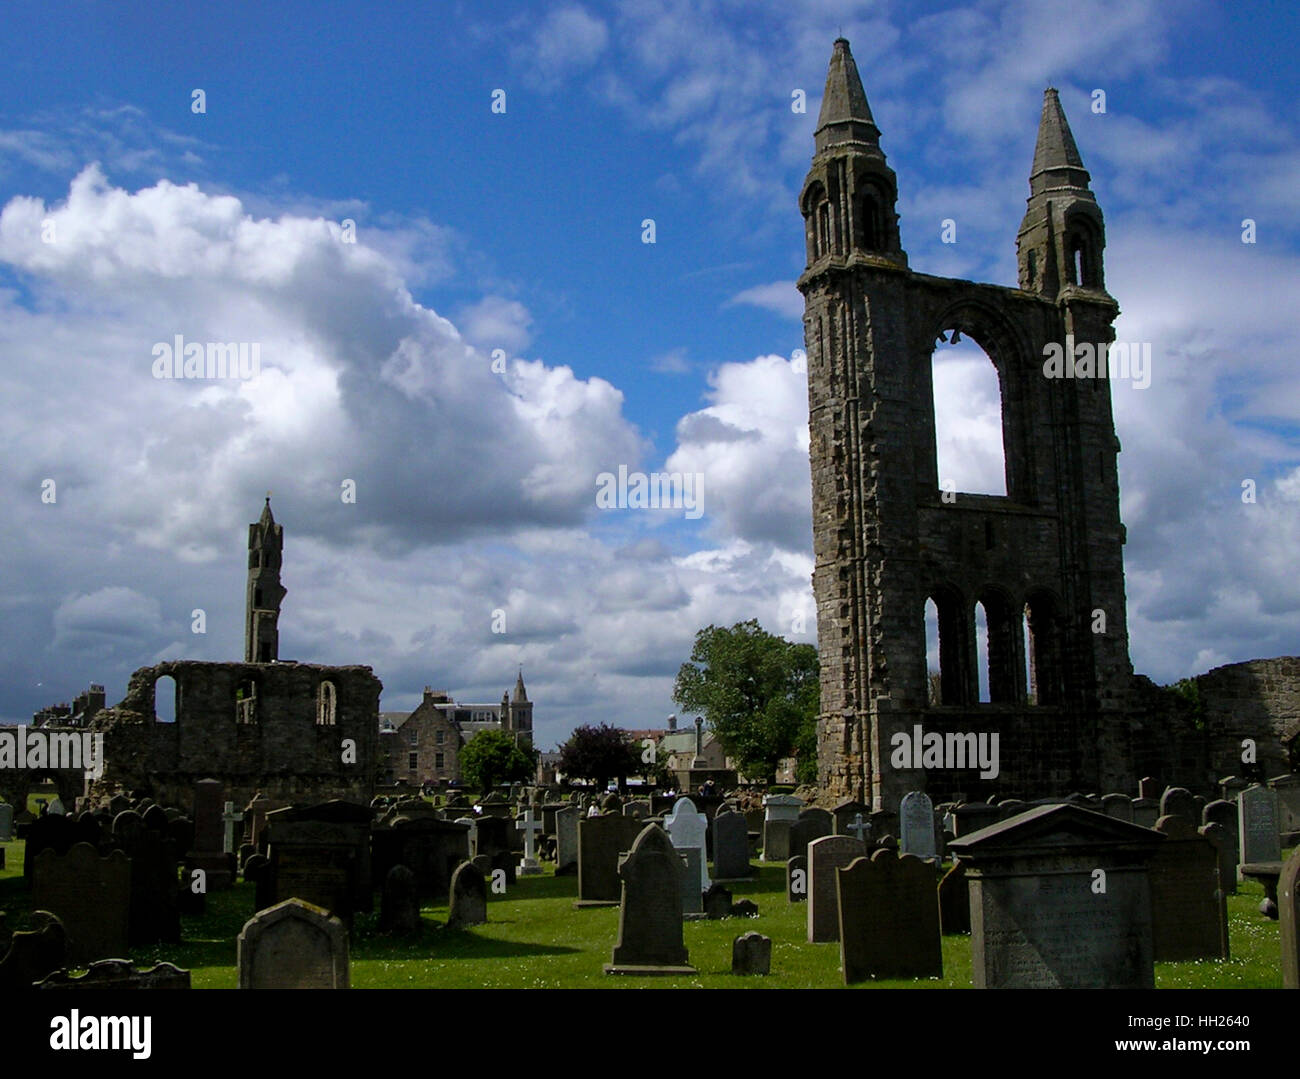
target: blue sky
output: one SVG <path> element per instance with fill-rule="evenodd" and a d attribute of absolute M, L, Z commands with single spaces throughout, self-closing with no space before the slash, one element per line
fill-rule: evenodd
<path fill-rule="evenodd" d="M 1115 389 L 1134 667 L 1163 681 L 1252 656 L 1297 652 L 1300 386 L 1291 331 L 1278 316 L 1300 302 L 1300 134 L 1293 12 L 1288 4 L 1140 3 L 856 4 L 809 0 L 784 4 L 230 5 L 204 12 L 130 4 L 9 4 L 10 62 L 0 73 L 0 374 L 5 503 L 0 719 L 15 721 L 98 680 L 116 701 L 131 670 L 163 658 L 235 659 L 241 650 L 243 542 L 268 487 L 287 538 L 282 656 L 374 665 L 390 710 L 412 705 L 424 683 L 481 700 L 497 700 L 522 662 L 546 745 L 581 721 L 657 725 L 671 710 L 671 680 L 700 626 L 757 617 L 770 629 L 813 641 L 805 386 L 798 365 L 802 227 L 796 207 L 833 37 L 849 37 L 899 186 L 902 238 L 915 270 L 1010 284 L 1043 87 L 1057 86 L 1107 221 L 1107 284 L 1121 305 L 1120 337 L 1153 343 L 1152 387 Z M 217 386 L 153 381 L 150 346 L 180 333 L 193 340 L 260 340 L 266 371 L 254 384 Z M 942 437 L 968 488 L 998 468 L 985 367 L 953 361 Z M 705 514 L 595 510 L 592 477 L 620 466 L 702 472 Z M 341 479 L 357 480 L 357 504 L 340 503 Z M 190 633 L 191 609 L 207 611 L 208 633 Z M 57 504 L 40 502 L 43 479 L 58 481 Z M 1256 480 L 1258 502 L 1241 504 L 1242 479 Z M 1242 219 L 1257 221 L 1257 243 L 1241 243 Z M 940 243 L 942 220 L 956 222 L 958 243 Z M 356 245 L 339 242 L 343 220 L 356 221 Z M 494 610 L 507 611 L 507 633 L 489 632 Z M 504 376 L 489 369 L 495 348 L 508 357 Z"/>

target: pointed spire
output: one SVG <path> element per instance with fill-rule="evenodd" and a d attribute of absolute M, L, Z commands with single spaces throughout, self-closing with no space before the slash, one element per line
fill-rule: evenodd
<path fill-rule="evenodd" d="M 1050 187 L 1073 187 L 1087 189 L 1090 177 L 1084 166 L 1055 88 L 1047 88 L 1045 92 L 1033 163 L 1030 176 L 1031 192 L 1035 194 Z"/>
<path fill-rule="evenodd" d="M 268 491 L 265 500 L 265 504 L 259 521 L 259 525 L 264 528 L 268 526 L 274 526 L 275 522 L 271 511 L 270 504 L 271 492 Z"/>
<path fill-rule="evenodd" d="M 522 667 L 520 666 L 514 691 L 513 703 L 527 703 L 528 699 L 522 677 Z"/>
<path fill-rule="evenodd" d="M 878 143 L 879 136 L 848 41 L 841 36 L 834 43 L 815 136 L 815 148 L 818 153 L 832 145 L 847 142 Z"/>

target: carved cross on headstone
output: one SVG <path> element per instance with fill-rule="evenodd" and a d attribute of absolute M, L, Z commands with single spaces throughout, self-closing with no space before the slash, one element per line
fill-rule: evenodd
<path fill-rule="evenodd" d="M 848 832 L 860 841 L 866 843 L 866 833 L 870 832 L 871 825 L 869 821 L 864 821 L 863 816 L 861 812 L 857 812 L 853 820 L 848 827 Z"/>
<path fill-rule="evenodd" d="M 517 869 L 522 875 L 535 875 L 543 872 L 536 859 L 536 834 L 542 830 L 543 826 L 542 822 L 535 817 L 533 810 L 530 806 L 523 816 L 517 821 L 517 825 L 524 833 L 524 843 L 525 847 L 524 858 Z"/>
<path fill-rule="evenodd" d="M 224 838 L 223 849 L 225 853 L 235 853 L 234 831 L 235 825 L 244 819 L 244 813 L 235 811 L 235 804 L 231 801 L 226 801 L 222 818 L 224 825 Z"/>

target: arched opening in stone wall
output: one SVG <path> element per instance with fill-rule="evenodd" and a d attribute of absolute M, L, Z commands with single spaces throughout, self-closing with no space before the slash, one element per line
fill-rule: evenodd
<path fill-rule="evenodd" d="M 318 698 L 317 725 L 336 725 L 336 690 L 333 683 L 327 680 L 320 683 Z"/>
<path fill-rule="evenodd" d="M 933 598 L 926 598 L 925 605 L 926 675 L 927 681 L 927 704 L 932 707 L 942 703 L 940 654 L 939 649 L 939 618 L 937 604 Z"/>
<path fill-rule="evenodd" d="M 174 678 L 168 675 L 163 675 L 156 679 L 154 685 L 154 721 L 162 723 L 174 723 L 179 712 L 180 690 Z"/>
<path fill-rule="evenodd" d="M 236 693 L 235 711 L 236 715 L 236 722 L 243 725 L 252 724 L 257 721 L 257 684 L 254 678 L 247 677 L 240 680 Z"/>
<path fill-rule="evenodd" d="M 977 659 L 976 665 L 977 687 L 976 700 L 980 703 L 989 703 L 991 699 L 989 684 L 989 632 L 987 612 L 983 602 L 977 602 L 974 611 L 974 625 Z"/>
<path fill-rule="evenodd" d="M 939 490 L 1003 496 L 1007 495 L 1002 390 L 997 370 L 991 359 L 979 345 L 953 331 L 950 339 L 940 338 L 932 354 L 932 377 L 937 475 Z"/>
<path fill-rule="evenodd" d="M 985 593 L 982 600 L 987 621 L 987 662 L 986 671 L 989 701 L 993 703 L 1015 704 L 1021 697 L 1021 673 L 1018 669 L 1017 659 L 1020 649 L 1017 620 L 1013 613 L 1014 605 L 1001 590 L 993 589 Z"/>
<path fill-rule="evenodd" d="M 1048 593 L 1037 593 L 1030 596 L 1026 604 L 1027 628 L 1029 641 L 1028 660 L 1030 684 L 1030 696 L 1038 705 L 1055 705 L 1061 702 L 1061 646 L 1059 621 L 1054 600 Z"/>
<path fill-rule="evenodd" d="M 925 609 L 927 645 L 927 697 L 932 705 L 953 706 L 967 703 L 968 697 L 965 674 L 968 666 L 963 657 L 969 636 L 967 620 L 960 595 L 952 588 L 942 587 L 933 591 L 927 599 Z M 933 609 L 933 630 L 930 622 Z M 932 633 L 934 643 L 931 651 Z"/>

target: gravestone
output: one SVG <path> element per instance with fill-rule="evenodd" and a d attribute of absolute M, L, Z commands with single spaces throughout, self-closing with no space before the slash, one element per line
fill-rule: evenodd
<path fill-rule="evenodd" d="M 941 932 L 945 935 L 967 934 L 971 931 L 970 908 L 970 894 L 964 863 L 958 861 L 941 878 L 938 887 Z"/>
<path fill-rule="evenodd" d="M 272 809 L 271 799 L 258 791 L 244 808 L 243 813 L 244 834 L 247 840 L 265 854 L 265 840 L 264 833 L 267 815 Z"/>
<path fill-rule="evenodd" d="M 156 825 L 161 814 L 163 829 L 147 827 L 144 819 L 135 811 L 120 813 L 113 819 L 113 843 L 130 858 L 131 876 L 128 940 L 132 946 L 179 942 L 181 938 L 180 914 L 178 904 L 178 862 L 174 843 L 165 829 L 167 822 L 164 814 L 156 806 L 147 811 Z"/>
<path fill-rule="evenodd" d="M 809 809 L 801 812 L 799 819 L 791 826 L 788 840 L 789 856 L 806 855 L 810 844 L 816 840 L 832 835 L 833 819 L 827 811 L 818 809 Z"/>
<path fill-rule="evenodd" d="M 674 804 L 672 812 L 665 818 L 664 829 L 670 836 L 673 846 L 680 850 L 697 847 L 701 852 L 699 869 L 700 873 L 698 890 L 701 894 L 708 889 L 710 881 L 705 860 L 708 822 L 706 816 L 698 811 L 691 799 L 683 797 L 678 799 Z"/>
<path fill-rule="evenodd" d="M 679 854 L 668 833 L 655 824 L 646 825 L 636 838 L 627 857 L 618 870 L 621 882 L 619 929 L 610 964 L 605 965 L 606 973 L 642 975 L 691 975 L 697 973 L 689 964 L 689 956 L 683 940 L 681 896 L 683 867 Z"/>
<path fill-rule="evenodd" d="M 514 853 L 509 851 L 501 851 L 491 856 L 491 872 L 486 875 L 489 879 L 496 876 L 497 871 L 501 872 L 507 885 L 513 887 L 517 881 L 517 873 Z"/>
<path fill-rule="evenodd" d="M 501 852 L 510 853 L 512 846 L 514 831 L 513 821 L 505 817 L 493 816 L 484 816 L 477 820 L 475 853 L 491 858 Z"/>
<path fill-rule="evenodd" d="M 862 839 L 862 835 L 857 835 L 851 828 L 859 816 L 865 821 L 870 815 L 870 806 L 856 800 L 850 799 L 836 805 L 832 811 L 834 819 L 834 834 L 849 835 Z"/>
<path fill-rule="evenodd" d="M 1283 868 L 1278 885 L 1279 924 L 1282 952 L 1282 980 L 1284 989 L 1300 989 L 1300 848 L 1296 848 Z"/>
<path fill-rule="evenodd" d="M 371 859 L 371 813 L 368 806 L 333 799 L 319 805 L 279 809 L 268 814 L 266 828 L 270 845 L 271 874 L 276 905 L 293 897 L 326 909 L 350 926 L 354 912 L 372 910 Z"/>
<path fill-rule="evenodd" d="M 93 962 L 86 971 L 74 974 L 64 968 L 50 974 L 35 985 L 36 989 L 111 990 L 166 990 L 191 988 L 191 973 L 166 962 L 141 970 L 128 960 L 108 959 Z"/>
<path fill-rule="evenodd" d="M 13 825 L 14 811 L 13 806 L 0 800 L 0 842 L 10 842 L 13 838 Z"/>
<path fill-rule="evenodd" d="M 1235 892 L 1237 871 L 1234 851 L 1236 842 L 1229 835 L 1223 825 L 1213 822 L 1201 826 L 1197 832 L 1213 844 L 1218 860 L 1219 886 L 1226 896 Z"/>
<path fill-rule="evenodd" d="M 913 855 L 898 855 L 882 848 L 869 857 L 861 856 L 835 871 L 842 972 L 846 985 L 869 979 L 887 979 L 942 977 L 942 943 L 934 868 Z"/>
<path fill-rule="evenodd" d="M 791 828 L 798 819 L 800 809 L 804 804 L 802 799 L 786 795 L 774 795 L 764 797 L 763 860 L 767 862 L 786 862 L 792 853 L 789 848 L 789 833 Z"/>
<path fill-rule="evenodd" d="M 1160 815 L 1159 801 L 1154 799 L 1139 798 L 1132 802 L 1132 823 L 1139 826 L 1153 829 Z"/>
<path fill-rule="evenodd" d="M 749 861 L 749 847 L 747 822 L 741 814 L 734 812 L 723 812 L 714 817 L 713 828 L 714 878 L 720 880 L 733 880 L 750 879 L 753 874 Z"/>
<path fill-rule="evenodd" d="M 937 849 L 935 819 L 932 801 L 925 792 L 913 791 L 905 795 L 900 802 L 899 816 L 900 820 L 900 852 L 910 854 L 937 865 L 939 861 Z"/>
<path fill-rule="evenodd" d="M 699 887 L 700 872 L 704 857 L 704 850 L 694 847 L 676 848 L 682 859 L 685 871 L 682 877 L 682 896 L 683 916 L 688 920 L 704 917 L 703 894 Z M 620 855 L 620 866 L 623 859 Z"/>
<path fill-rule="evenodd" d="M 864 857 L 868 851 L 864 843 L 849 836 L 822 836 L 812 841 L 807 848 L 808 874 L 807 939 L 810 943 L 833 942 L 838 938 L 839 922 L 835 870 L 850 864 L 854 859 Z"/>
<path fill-rule="evenodd" d="M 543 827 L 541 820 L 536 817 L 530 806 L 517 823 L 517 829 L 523 833 L 524 855 L 517 868 L 518 875 L 540 875 L 543 871 L 537 860 L 536 853 L 536 837 Z"/>
<path fill-rule="evenodd" d="M 953 808 L 953 830 L 956 837 L 961 838 L 998 822 L 1003 817 L 997 807 L 977 802 L 967 802 Z"/>
<path fill-rule="evenodd" d="M 721 920 L 731 916 L 732 902 L 732 893 L 722 884 L 715 881 L 703 896 L 702 909 L 706 918 L 710 920 Z"/>
<path fill-rule="evenodd" d="M 1159 781 L 1153 777 L 1144 777 L 1139 780 L 1139 800 L 1155 801 L 1159 799 L 1161 791 Z"/>
<path fill-rule="evenodd" d="M 63 925 L 56 916 L 47 911 L 37 910 L 32 913 L 31 929 L 14 933 L 8 944 L 7 954 L 0 956 L 0 991 L 11 989 L 27 989 L 50 973 L 66 965 L 67 937 Z"/>
<path fill-rule="evenodd" d="M 1249 781 L 1244 778 L 1230 775 L 1219 780 L 1220 790 L 1222 799 L 1236 802 L 1241 791 L 1251 785 Z"/>
<path fill-rule="evenodd" d="M 808 896 L 808 861 L 806 855 L 799 855 L 788 859 L 786 872 L 787 880 L 787 901 L 793 903 L 806 901 Z"/>
<path fill-rule="evenodd" d="M 270 862 L 266 855 L 254 854 L 249 856 L 243 867 L 244 880 L 255 885 L 255 899 L 254 912 L 267 909 L 275 904 L 274 892 L 272 884 Z"/>
<path fill-rule="evenodd" d="M 492 858 L 487 855 L 475 855 L 470 861 L 479 871 L 486 878 L 490 878 L 493 870 Z"/>
<path fill-rule="evenodd" d="M 405 934 L 416 932 L 420 927 L 419 900 L 415 873 L 403 865 L 395 865 L 388 872 L 385 878 L 381 903 L 380 928 L 382 932 Z"/>
<path fill-rule="evenodd" d="M 90 844 L 77 843 L 62 855 L 48 849 L 37 855 L 33 868 L 32 909 L 51 912 L 62 923 L 67 939 L 66 959 L 71 966 L 83 966 L 97 959 L 128 957 L 131 878 L 130 859 L 117 849 L 102 859 Z"/>
<path fill-rule="evenodd" d="M 643 820 L 649 816 L 651 807 L 650 802 L 644 799 L 635 799 L 627 802 L 622 808 L 622 812 L 626 816 L 632 817 L 638 820 Z"/>
<path fill-rule="evenodd" d="M 594 817 L 580 818 L 578 822 L 578 898 L 574 907 L 611 906 L 620 902 L 622 887 L 618 872 L 619 854 L 630 850 L 642 827 L 637 820 L 617 814 L 607 814 Z"/>
<path fill-rule="evenodd" d="M 772 944 L 771 939 L 755 931 L 750 931 L 735 938 L 733 942 L 732 955 L 732 975 L 766 975 L 770 974 Z"/>
<path fill-rule="evenodd" d="M 374 880 L 383 881 L 393 866 L 404 865 L 415 874 L 418 896 L 425 902 L 441 899 L 447 892 L 455 867 L 470 857 L 469 829 L 462 822 L 442 820 L 426 814 L 415 818 L 399 816 L 388 823 L 375 825 L 371 832 L 371 875 Z"/>
<path fill-rule="evenodd" d="M 601 813 L 622 813 L 623 799 L 615 792 L 610 792 L 605 795 L 600 804 Z"/>
<path fill-rule="evenodd" d="M 108 811 L 111 816 L 115 817 L 120 813 L 132 809 L 133 807 L 131 799 L 124 794 L 119 793 L 111 797 L 108 804 Z"/>
<path fill-rule="evenodd" d="M 1153 954 L 1148 863 L 1164 838 L 1148 829 L 1067 803 L 1041 806 L 952 842 L 949 848 L 964 862 L 969 883 L 973 982 L 976 988 L 1154 988 Z M 1105 894 L 1095 891 L 1097 869 L 1105 871 Z"/>
<path fill-rule="evenodd" d="M 204 779 L 195 783 L 193 799 L 194 847 L 184 855 L 189 868 L 203 870 L 206 888 L 208 892 L 228 888 L 233 882 L 229 861 L 224 850 L 224 827 L 222 819 L 224 803 L 223 783 L 214 779 Z"/>
<path fill-rule="evenodd" d="M 582 817 L 581 808 L 572 805 L 560 808 L 555 815 L 556 855 L 556 876 L 576 873 L 578 864 L 578 824 Z"/>
<path fill-rule="evenodd" d="M 48 849 L 60 855 L 66 854 L 75 843 L 81 841 L 76 824 L 65 816 L 47 816 L 32 819 L 25 836 L 26 844 L 24 854 L 24 878 L 31 887 L 35 860 L 39 854 Z"/>
<path fill-rule="evenodd" d="M 449 914 L 447 924 L 447 929 L 459 929 L 487 922 L 486 885 L 484 875 L 473 862 L 465 862 L 458 867 L 452 877 L 449 895 Z M 501 852 L 508 857 L 510 852 Z"/>
<path fill-rule="evenodd" d="M 1196 805 L 1195 799 L 1191 792 L 1185 788 L 1179 787 L 1170 787 L 1164 792 L 1160 800 L 1160 817 L 1177 816 L 1183 818 L 1194 831 L 1200 821 L 1200 811 Z"/>
<path fill-rule="evenodd" d="M 1283 846 L 1289 846 L 1300 841 L 1300 775 L 1286 774 L 1269 779 L 1269 787 L 1277 793 L 1279 812 L 1279 830 L 1283 839 Z"/>
<path fill-rule="evenodd" d="M 1133 806 L 1132 799 L 1122 793 L 1112 793 L 1102 797 L 1102 810 L 1107 816 L 1133 823 Z"/>
<path fill-rule="evenodd" d="M 1166 836 L 1166 842 L 1157 848 L 1149 867 L 1153 931 L 1153 956 L 1155 961 L 1179 961 L 1205 958 L 1229 959 L 1229 950 L 1226 896 L 1219 884 L 1219 853 L 1212 842 L 1201 834 L 1181 815 L 1168 815 L 1158 821 L 1156 830 Z"/>
<path fill-rule="evenodd" d="M 471 858 L 477 854 L 477 819 L 469 816 L 463 816 L 455 819 L 453 823 L 458 824 L 466 828 L 468 832 L 469 856 Z"/>
<path fill-rule="evenodd" d="M 1236 894 L 1238 881 L 1236 867 L 1240 863 L 1239 850 L 1239 821 L 1238 806 L 1236 802 L 1221 799 L 1209 802 L 1202 810 L 1202 825 L 1216 825 L 1221 829 L 1223 845 L 1221 857 L 1230 868 L 1230 872 L 1224 874 L 1220 883 L 1227 894 Z"/>
<path fill-rule="evenodd" d="M 238 937 L 237 946 L 238 983 L 240 989 L 347 989 L 349 985 L 349 949 L 347 928 L 341 920 L 322 908 L 297 898 L 290 898 L 256 914 L 245 923 Z"/>
<path fill-rule="evenodd" d="M 1278 821 L 1277 794 L 1273 791 L 1258 785 L 1243 790 L 1239 797 L 1239 851 L 1240 864 L 1281 861 L 1281 848 Z"/>
<path fill-rule="evenodd" d="M 227 853 L 235 853 L 238 847 L 237 836 L 243 833 L 236 828 L 244 820 L 244 814 L 236 811 L 234 801 L 225 801 L 222 816 L 223 828 L 223 850 Z"/>

